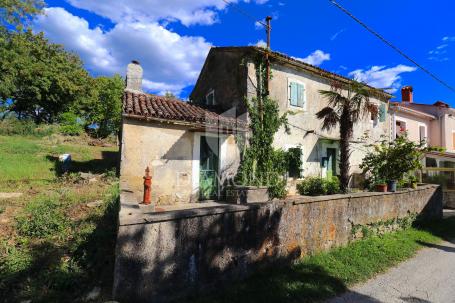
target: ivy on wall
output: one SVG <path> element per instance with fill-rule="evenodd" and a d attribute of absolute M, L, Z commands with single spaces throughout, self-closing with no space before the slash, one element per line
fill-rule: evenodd
<path fill-rule="evenodd" d="M 286 152 L 280 149 L 274 149 L 272 145 L 276 133 L 281 127 L 285 128 L 286 133 L 290 133 L 287 121 L 287 113 L 280 115 L 279 110 L 278 103 L 269 96 L 267 88 L 267 72 L 266 74 L 267 63 L 262 55 L 258 55 L 255 62 L 257 85 L 257 92 L 256 96 L 250 100 L 245 100 L 248 112 L 249 120 L 250 135 L 248 139 L 248 143 L 245 147 L 240 168 L 235 180 L 242 185 L 257 186 L 268 186 L 270 198 L 279 197 L 284 197 L 286 194 L 285 186 L 287 181 L 283 177 L 288 170 L 290 158 Z"/>

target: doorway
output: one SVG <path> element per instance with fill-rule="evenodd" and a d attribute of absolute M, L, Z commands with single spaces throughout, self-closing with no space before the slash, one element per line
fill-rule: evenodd
<path fill-rule="evenodd" d="M 331 178 L 331 177 L 336 175 L 336 153 L 336 149 L 334 148 L 327 148 L 327 178 Z"/>
<path fill-rule="evenodd" d="M 199 200 L 205 200 L 214 199 L 218 198 L 218 179 L 219 157 L 219 137 L 201 136 L 200 145 L 200 164 L 199 171 L 200 175 L 199 180 Z"/>

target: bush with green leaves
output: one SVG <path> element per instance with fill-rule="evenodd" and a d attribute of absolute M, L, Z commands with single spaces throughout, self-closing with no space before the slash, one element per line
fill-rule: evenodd
<path fill-rule="evenodd" d="M 17 229 L 20 235 L 29 237 L 44 238 L 58 235 L 67 228 L 67 220 L 60 206 L 60 204 L 56 198 L 41 196 L 26 205 L 22 213 L 17 216 L 16 219 Z"/>
<path fill-rule="evenodd" d="M 340 192 L 340 180 L 336 177 L 327 178 L 315 177 L 307 177 L 301 182 L 297 185 L 298 194 L 311 196 L 326 195 L 330 195 L 335 194 Z"/>
<path fill-rule="evenodd" d="M 440 151 L 443 149 L 436 147 L 427 147 L 425 141 L 417 143 L 408 139 L 406 135 L 397 137 L 395 140 L 391 141 L 384 140 L 378 145 L 374 145 L 372 150 L 365 156 L 360 166 L 364 173 L 369 175 L 369 184 L 375 184 L 382 180 L 389 181 L 394 180 L 399 181 L 416 170 L 422 168 L 421 160 L 424 156 L 426 152 L 433 151 Z"/>
<path fill-rule="evenodd" d="M 60 128 L 60 132 L 65 135 L 72 136 L 76 136 L 80 135 L 84 132 L 84 128 L 83 125 L 77 115 L 71 112 L 68 112 L 64 113 L 59 116 Z"/>
<path fill-rule="evenodd" d="M 11 135 L 30 136 L 41 137 L 48 136 L 56 132 L 58 126 L 50 124 L 47 125 L 43 124 L 37 125 L 33 120 L 29 119 L 24 119 L 20 120 L 15 117 L 10 116 L 0 121 L 0 135 Z"/>

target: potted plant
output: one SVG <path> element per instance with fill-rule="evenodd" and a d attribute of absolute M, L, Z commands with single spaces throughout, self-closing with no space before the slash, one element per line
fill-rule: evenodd
<path fill-rule="evenodd" d="M 388 187 L 385 181 L 381 179 L 378 179 L 375 184 L 375 191 L 380 192 L 387 192 L 387 187 Z"/>
<path fill-rule="evenodd" d="M 417 177 L 414 175 L 412 175 L 408 177 L 410 188 L 416 189 L 417 187 Z"/>

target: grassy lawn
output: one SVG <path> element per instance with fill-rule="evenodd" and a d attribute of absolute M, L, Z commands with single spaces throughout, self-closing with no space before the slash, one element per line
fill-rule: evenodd
<path fill-rule="evenodd" d="M 245 281 L 237 283 L 216 294 L 202 299 L 198 298 L 191 302 L 246 302 L 250 303 L 259 302 L 319 302 L 344 292 L 350 286 L 367 280 L 397 264 L 415 255 L 416 251 L 443 239 L 455 239 L 455 217 L 436 222 L 432 222 L 381 236 L 372 236 L 360 241 L 354 242 L 346 246 L 304 258 L 290 267 L 280 268 L 275 268 L 253 275 Z"/>
<path fill-rule="evenodd" d="M 96 288 L 100 291 L 97 301 L 103 302 L 110 298 L 112 282 L 117 211 L 118 203 L 118 181 L 115 176 L 115 171 L 118 155 L 116 146 L 109 147 L 89 146 L 84 138 L 0 136 L 0 193 L 11 192 L 23 193 L 20 198 L 0 198 L 0 302 L 18 302 L 31 299 L 35 302 L 78 302 L 89 292 Z M 71 153 L 73 161 L 72 173 L 63 176 L 58 173 L 57 164 L 58 154 Z M 95 181 L 90 182 L 79 177 L 81 172 L 91 172 L 97 174 Z"/>

